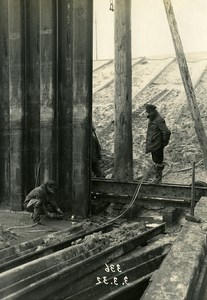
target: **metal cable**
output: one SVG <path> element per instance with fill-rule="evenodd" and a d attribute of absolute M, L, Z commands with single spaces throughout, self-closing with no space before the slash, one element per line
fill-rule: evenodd
<path fill-rule="evenodd" d="M 135 201 L 137 197 L 141 187 L 144 181 L 144 178 L 137 186 L 135 190 L 134 194 L 130 202 L 128 207 L 118 216 L 113 219 L 106 222 L 101 225 L 104 225 L 109 224 L 114 222 L 114 221 L 118 219 L 126 213 L 129 209 L 130 208 L 131 208 Z"/>

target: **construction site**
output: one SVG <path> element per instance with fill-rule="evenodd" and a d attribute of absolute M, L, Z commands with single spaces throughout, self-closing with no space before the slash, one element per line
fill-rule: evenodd
<path fill-rule="evenodd" d="M 171 54 L 132 56 L 131 26 L 132 0 L 108 0 L 108 8 L 114 19 L 114 58 L 98 59 L 94 33 L 98 20 L 94 11 L 95 0 L 1 0 L 0 5 L 0 98 L 1 113 L 0 140 L 1 169 L 0 176 L 0 300 L 22 299 L 87 300 L 207 300 L 207 239 L 207 104 L 206 100 L 207 82 L 207 52 L 184 52 L 172 0 L 161 0 L 175 51 Z M 152 181 L 154 164 L 150 153 L 146 154 L 146 137 L 149 120 L 146 113 L 146 107 L 150 102 L 163 117 L 171 133 L 169 144 L 165 147 L 162 176 L 159 182 Z M 36 223 L 30 211 L 25 208 L 25 198 L 34 190 L 49 180 L 57 182 L 57 202 L 61 212 L 61 219 L 45 215 Z M 101 175 L 96 175 L 93 166 L 93 130 L 101 148 L 100 167 Z"/>

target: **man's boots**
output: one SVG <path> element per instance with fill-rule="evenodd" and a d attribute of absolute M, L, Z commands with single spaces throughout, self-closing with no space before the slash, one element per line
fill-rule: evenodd
<path fill-rule="evenodd" d="M 151 183 L 153 183 L 158 184 L 162 182 L 162 172 L 164 168 L 164 165 L 162 164 L 154 164 L 154 166 L 152 172 L 153 177 L 148 181 Z"/>
<path fill-rule="evenodd" d="M 146 178 L 146 182 L 153 183 L 157 184 L 162 182 L 162 172 L 164 168 L 164 164 L 154 164 L 154 165 L 148 174 L 147 174 Z"/>
<path fill-rule="evenodd" d="M 42 206 L 40 201 L 39 200 L 37 201 L 36 202 L 34 206 L 33 215 L 32 213 L 32 218 L 35 223 L 37 222 L 38 223 L 41 219 L 43 216 L 43 211 Z"/>
<path fill-rule="evenodd" d="M 162 172 L 164 168 L 164 165 L 162 164 L 156 164 L 154 165 L 155 171 L 155 177 L 153 181 L 152 182 L 156 184 L 158 184 L 162 182 Z"/>

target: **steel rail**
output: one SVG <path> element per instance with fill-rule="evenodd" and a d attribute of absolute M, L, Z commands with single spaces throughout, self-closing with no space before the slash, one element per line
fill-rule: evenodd
<path fill-rule="evenodd" d="M 95 248 L 72 259 L 63 261 L 58 265 L 53 266 L 26 278 L 8 286 L 0 290 L 0 298 L 10 295 L 10 294 L 22 289 L 27 286 L 33 283 L 58 271 L 59 271 L 67 266 L 69 266 L 87 258 L 91 257 L 97 253 L 101 252 L 101 245 L 100 247 Z M 130 253 L 123 257 L 123 256 L 117 261 L 111 263 L 115 264 L 120 264 L 123 271 L 125 271 L 137 265 L 143 264 L 145 262 L 149 261 L 153 257 L 157 257 L 161 255 L 167 254 L 171 246 L 167 243 L 163 244 L 165 245 L 151 247 L 151 246 L 141 249 L 137 249 L 136 253 L 133 253 L 133 256 L 130 255 Z M 77 281 L 73 283 L 73 285 L 67 288 L 67 294 L 73 294 L 77 293 L 81 290 L 85 289 L 89 286 L 94 284 L 94 278 L 97 278 L 103 270 L 98 269 L 94 272 L 90 275 Z M 117 272 L 113 274 L 116 276 Z"/>
<path fill-rule="evenodd" d="M 122 274 L 122 278 L 123 276 L 128 271 L 136 266 L 140 266 L 136 272 L 137 277 L 139 273 L 141 277 L 144 271 L 140 270 L 143 268 L 146 270 L 149 261 L 153 258 L 157 257 L 161 255 L 165 255 L 169 252 L 170 246 L 169 244 L 165 244 L 164 246 L 160 246 L 152 249 L 151 246 L 147 246 L 138 248 L 133 251 L 133 256 L 131 252 L 130 252 L 125 255 L 120 257 L 114 261 L 110 262 L 110 266 L 112 264 L 117 265 L 118 263 L 121 267 L 122 272 L 120 273 L 116 270 L 113 274 L 118 280 L 118 274 Z M 67 287 L 66 291 L 61 290 L 60 293 L 62 296 L 64 293 L 64 297 L 68 297 L 68 295 L 73 295 L 78 294 L 79 296 L 85 290 L 87 290 L 94 286 L 97 277 L 103 278 L 103 276 L 106 276 L 110 273 L 106 273 L 103 267 L 93 272 L 86 277 L 80 279 L 76 282 L 73 282 L 72 286 Z M 129 277 L 129 281 L 132 282 L 135 278 L 132 277 L 133 273 Z M 148 272 L 152 271 L 151 264 L 149 269 L 148 267 Z M 100 298 L 100 294 L 97 298 L 98 299 Z M 109 281 L 110 275 L 107 281 Z M 119 284 L 121 282 L 119 279 Z"/>
<path fill-rule="evenodd" d="M 4 272 L 8 270 L 16 267 L 20 265 L 36 259 L 44 256 L 51 253 L 61 250 L 61 244 L 63 249 L 69 246 L 70 245 L 72 241 L 76 240 L 79 235 L 85 234 L 85 231 L 82 230 L 75 234 L 73 234 L 61 240 L 61 242 L 57 242 L 51 245 L 42 244 L 38 246 L 31 247 L 31 248 L 16 254 L 16 255 L 6 258 L 4 262 L 1 263 L 0 268 L 0 273 Z M 61 234 L 61 232 L 58 233 Z"/>
<path fill-rule="evenodd" d="M 165 245 L 157 247 L 151 248 L 152 245 L 147 247 L 139 248 L 135 253 L 134 250 L 132 256 L 131 252 L 124 257 L 122 256 L 117 260 L 110 263 L 110 267 L 112 263 L 112 265 L 117 266 L 117 263 L 121 268 L 121 272 L 115 270 L 112 272 L 107 273 L 104 268 L 100 269 L 93 273 L 85 279 L 79 281 L 73 284 L 73 288 L 71 291 L 67 290 L 69 297 L 66 299 L 76 299 L 81 300 L 82 298 L 99 299 L 103 296 L 101 293 L 108 294 L 112 285 L 116 285 L 116 289 L 122 287 L 124 284 L 124 277 L 126 276 L 128 279 L 128 284 L 133 282 L 137 279 L 143 277 L 159 267 L 160 263 L 160 257 L 162 261 L 162 259 L 166 256 L 170 249 L 170 245 L 166 243 Z M 105 289 L 100 285 L 104 285 L 103 281 L 97 285 L 94 284 L 94 278 L 103 278 L 104 275 L 107 279 L 106 286 L 109 287 Z M 114 284 L 114 278 L 117 280 L 116 284 Z"/>
<path fill-rule="evenodd" d="M 107 278 L 107 285 L 103 283 L 96 285 L 93 284 L 92 286 L 86 289 L 81 291 L 74 295 L 71 295 L 70 300 L 84 300 L 86 299 L 95 300 L 105 296 L 110 292 L 120 287 L 124 282 L 124 277 L 126 277 L 133 282 L 134 280 L 139 279 L 158 269 L 166 254 L 165 254 L 152 258 L 146 262 L 143 263 L 135 266 L 121 273 L 116 276 L 119 287 L 115 285 L 114 284 L 113 279 L 114 281 L 114 276 Z M 64 294 L 64 298 L 62 298 L 62 290 L 61 293 L 61 298 L 59 298 L 64 300 L 65 296 Z"/>
<path fill-rule="evenodd" d="M 134 238 L 113 247 L 107 249 L 95 255 L 76 264 L 59 271 L 60 272 L 53 273 L 49 276 L 32 284 L 5 297 L 1 298 L 2 300 L 23 299 L 36 299 L 40 300 L 45 298 L 54 299 L 63 292 L 63 290 L 67 292 L 68 287 L 73 285 L 73 283 L 82 278 L 85 277 L 105 264 L 110 262 L 121 256 L 126 253 L 130 252 L 139 246 L 146 243 L 150 239 L 165 231 L 165 223 L 160 225 L 141 234 Z M 2 285 L 7 284 L 7 279 L 2 276 L 1 281 L 3 280 Z M 25 272 L 26 264 L 23 269 L 19 267 L 19 272 Z M 14 269 L 16 272 L 16 276 L 19 276 L 18 272 Z M 11 275 L 8 272 L 7 277 Z M 54 254 L 51 254 L 51 259 Z M 30 267 L 29 263 L 27 267 L 28 268 Z"/>
<path fill-rule="evenodd" d="M 70 259 L 66 260 L 64 260 L 57 265 L 57 264 L 53 266 L 49 267 L 47 267 L 42 271 L 40 271 L 36 273 L 36 269 L 31 275 L 24 278 L 19 281 L 11 281 L 10 285 L 6 286 L 0 290 L 0 299 L 18 291 L 32 284 L 37 281 L 42 279 L 65 268 L 70 266 L 99 253 L 102 251 L 101 246 L 98 246 L 98 247 L 76 256 Z"/>
<path fill-rule="evenodd" d="M 6 262 L 1 264 L 0 267 L 0 273 L 16 267 L 34 260 L 44 256 L 48 254 L 53 253 L 68 247 L 71 246 L 71 243 L 76 240 L 99 231 L 105 232 L 108 230 L 112 229 L 113 225 L 114 224 L 108 224 L 106 225 L 97 227 L 97 228 L 92 230 L 86 231 L 82 230 L 76 234 L 74 234 L 70 237 L 69 237 L 62 241 L 45 247 L 39 250 L 35 249 L 34 247 L 34 251 L 30 253 L 26 253 L 25 255 L 17 257 Z M 61 232 L 58 233 L 61 234 Z"/>
<path fill-rule="evenodd" d="M 143 197 L 147 198 L 180 199 L 186 201 L 190 201 L 191 193 L 191 186 L 176 184 L 157 184 L 143 183 L 140 189 L 139 195 L 138 196 L 137 201 Z M 113 180 L 102 179 L 92 179 L 91 190 L 93 194 L 102 195 L 126 196 L 132 197 L 137 186 L 138 182 L 121 182 Z M 202 197 L 207 197 L 207 187 L 195 187 L 195 200 L 198 201 Z"/>
<path fill-rule="evenodd" d="M 8 248 L 2 249 L 0 252 L 0 265 L 8 261 L 16 258 L 27 253 L 34 251 L 34 247 L 36 250 L 38 246 L 44 246 L 48 239 L 48 237 L 50 237 L 50 241 L 55 241 L 56 238 L 63 235 L 67 235 L 71 237 L 72 234 L 77 234 L 77 230 L 78 231 L 84 230 L 83 229 L 82 225 L 78 224 L 76 225 L 71 227 L 48 235 L 48 234 L 29 241 L 14 245 Z"/>
<path fill-rule="evenodd" d="M 128 285 L 118 288 L 120 289 L 115 290 L 100 298 L 98 299 L 101 300 L 114 300 L 127 299 L 129 300 L 140 299 L 145 290 L 149 284 L 150 281 L 155 271 L 141 278 L 134 281 Z M 69 298 L 65 298 L 64 300 L 69 300 Z"/>
<path fill-rule="evenodd" d="M 190 202 L 189 200 L 177 199 L 168 198 L 150 197 L 139 197 L 138 195 L 137 201 L 134 203 L 141 205 L 154 205 L 160 207 L 170 207 L 189 208 L 190 206 Z M 119 204 L 125 205 L 129 204 L 131 200 L 131 196 L 122 196 L 107 194 L 92 194 L 94 195 L 92 196 L 97 198 L 93 200 L 93 204 L 95 204 L 101 201 L 103 203 L 107 203 L 105 204 L 112 202 Z"/>

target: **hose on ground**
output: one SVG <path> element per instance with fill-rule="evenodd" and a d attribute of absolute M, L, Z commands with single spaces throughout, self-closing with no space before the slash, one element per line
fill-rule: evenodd
<path fill-rule="evenodd" d="M 13 229 L 22 229 L 27 228 L 34 227 L 41 224 L 39 223 L 47 216 L 43 216 L 39 221 L 35 223 L 30 225 L 16 226 L 5 229 L 5 231 L 9 231 Z"/>
<path fill-rule="evenodd" d="M 140 182 L 139 182 L 136 188 L 132 198 L 127 208 L 118 216 L 113 219 L 106 222 L 101 225 L 105 225 L 108 224 L 113 223 L 118 219 L 120 218 L 131 208 L 135 201 L 139 193 L 141 187 L 144 181 L 144 179 Z"/>

